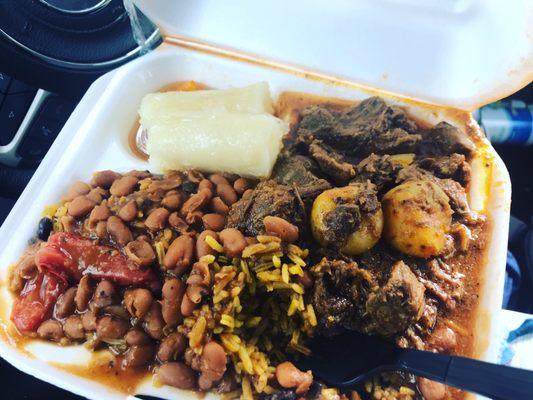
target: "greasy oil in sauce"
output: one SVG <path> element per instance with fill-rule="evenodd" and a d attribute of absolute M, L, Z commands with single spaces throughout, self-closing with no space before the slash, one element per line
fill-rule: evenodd
<path fill-rule="evenodd" d="M 121 361 L 120 356 L 113 360 L 91 360 L 88 366 L 73 365 L 58 363 L 49 363 L 59 369 L 80 377 L 96 381 L 115 390 L 123 393 L 134 394 L 139 383 L 145 379 L 150 379 L 151 372 L 146 370 L 125 370 L 120 367 Z"/>

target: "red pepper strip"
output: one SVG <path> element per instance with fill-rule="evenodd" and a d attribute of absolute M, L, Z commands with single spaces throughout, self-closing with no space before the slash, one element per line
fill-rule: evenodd
<path fill-rule="evenodd" d="M 39 326 L 43 321 L 51 316 L 52 309 L 60 294 L 64 292 L 67 286 L 66 282 L 52 275 L 48 275 L 40 272 L 36 277 L 26 283 L 21 293 L 19 298 L 15 299 L 11 315 L 11 319 L 20 332 L 31 332 L 36 331 Z"/>
<path fill-rule="evenodd" d="M 36 263 L 40 270 L 61 277 L 68 277 L 78 282 L 82 275 L 90 275 L 98 279 L 106 279 L 123 285 L 151 283 L 157 280 L 155 273 L 149 268 L 142 269 L 113 247 L 100 245 L 96 245 L 93 241 L 71 233 L 59 232 L 50 236 L 46 245 L 36 253 Z"/>

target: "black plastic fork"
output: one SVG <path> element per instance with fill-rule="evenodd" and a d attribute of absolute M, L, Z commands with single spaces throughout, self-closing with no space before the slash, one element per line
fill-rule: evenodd
<path fill-rule="evenodd" d="M 498 365 L 467 358 L 411 349 L 397 348 L 379 338 L 364 335 L 354 332 L 347 332 L 338 336 L 316 340 L 311 343 L 312 356 L 294 361 L 300 369 L 313 370 L 313 375 L 331 386 L 346 389 L 354 388 L 378 373 L 389 371 L 402 371 L 443 383 L 464 390 L 476 393 L 497 400 L 533 400 L 533 371 Z"/>

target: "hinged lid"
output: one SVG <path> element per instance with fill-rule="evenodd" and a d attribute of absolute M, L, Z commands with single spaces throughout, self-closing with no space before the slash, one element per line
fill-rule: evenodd
<path fill-rule="evenodd" d="M 529 0 L 516 0 L 509 2 L 498 0 L 274 0 L 267 1 L 233 0 L 219 1 L 215 0 L 133 0 L 166 34 L 182 36 L 255 55 L 262 58 L 302 67 L 360 83 L 433 102 L 467 109 L 471 109 L 506 96 L 529 83 L 533 76 L 533 2 Z"/>

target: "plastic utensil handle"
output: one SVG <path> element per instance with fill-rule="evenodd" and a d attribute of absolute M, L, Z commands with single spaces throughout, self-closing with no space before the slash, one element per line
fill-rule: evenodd
<path fill-rule="evenodd" d="M 489 363 L 461 357 L 450 357 L 451 359 L 447 373 L 445 383 L 457 387 L 470 391 L 475 392 L 495 400 L 524 400 L 533 398 L 533 371 Z"/>
<path fill-rule="evenodd" d="M 398 355 L 396 366 L 407 372 L 417 375 L 468 391 L 480 394 L 495 400 L 529 400 L 533 398 L 533 371 L 499 365 L 462 357 L 446 355 L 411 349 L 402 349 Z"/>

